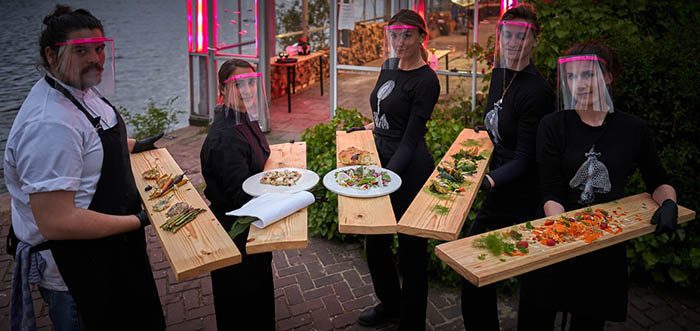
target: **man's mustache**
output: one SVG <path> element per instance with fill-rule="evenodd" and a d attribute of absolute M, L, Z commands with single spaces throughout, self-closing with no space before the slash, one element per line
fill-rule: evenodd
<path fill-rule="evenodd" d="M 88 67 L 84 68 L 81 72 L 81 74 L 86 74 L 93 70 L 101 72 L 104 70 L 102 65 L 101 65 L 98 63 L 93 63 L 95 64 L 90 64 Z"/>

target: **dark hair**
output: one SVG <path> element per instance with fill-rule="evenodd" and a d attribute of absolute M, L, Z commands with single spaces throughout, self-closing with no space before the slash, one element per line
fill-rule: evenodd
<path fill-rule="evenodd" d="M 224 82 L 229 78 L 236 68 L 248 68 L 255 72 L 256 70 L 254 66 L 250 63 L 244 60 L 240 59 L 229 59 L 222 64 L 218 72 L 218 76 L 219 90 L 224 87 Z"/>
<path fill-rule="evenodd" d="M 387 24 L 392 25 L 396 23 L 400 23 L 418 28 L 423 36 L 427 36 L 427 28 L 425 20 L 416 12 L 412 10 L 406 9 L 401 9 L 394 15 L 390 19 Z M 421 45 L 421 56 L 425 62 L 428 58 L 427 50 Z"/>
<path fill-rule="evenodd" d="M 39 42 L 41 61 L 41 65 L 48 69 L 49 65 L 44 51 L 47 46 L 57 52 L 59 47 L 54 44 L 66 41 L 69 33 L 79 30 L 88 29 L 99 29 L 104 35 L 104 30 L 101 21 L 94 16 L 88 11 L 84 9 L 80 9 L 74 10 L 70 7 L 65 5 L 56 5 L 54 12 L 44 17 L 43 21 L 44 27 L 40 35 Z"/>
<path fill-rule="evenodd" d="M 533 6 L 527 3 L 524 3 L 512 8 L 505 12 L 501 17 L 500 21 L 506 21 L 520 19 L 529 21 L 535 26 L 536 34 L 539 34 L 540 28 L 537 15 L 536 10 Z"/>
<path fill-rule="evenodd" d="M 617 54 L 614 50 L 607 46 L 596 40 L 591 40 L 580 43 L 574 45 L 566 51 L 564 52 L 564 56 L 595 54 L 604 61 L 603 68 L 612 75 L 613 78 L 616 78 L 620 71 L 620 65 Z"/>

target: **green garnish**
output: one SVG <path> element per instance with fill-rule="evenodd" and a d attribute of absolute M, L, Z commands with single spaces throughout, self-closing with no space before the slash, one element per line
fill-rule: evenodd
<path fill-rule="evenodd" d="M 439 205 L 435 205 L 433 208 L 433 210 L 436 214 L 441 215 L 445 215 L 449 213 L 449 208 L 444 206 Z"/>
<path fill-rule="evenodd" d="M 485 260 L 486 258 L 486 254 L 480 254 L 478 257 L 479 260 Z"/>
<path fill-rule="evenodd" d="M 449 200 L 450 198 L 451 197 L 447 194 L 444 194 L 436 192 L 431 189 L 432 186 L 427 186 L 423 188 L 423 192 L 427 193 L 431 195 L 439 200 Z"/>
<path fill-rule="evenodd" d="M 460 145 L 464 146 L 465 147 L 469 147 L 480 146 L 480 144 L 477 140 L 473 139 L 467 139 L 467 140 L 460 143 Z"/>
<path fill-rule="evenodd" d="M 502 258 L 500 258 L 499 261 L 504 262 L 506 262 L 506 259 Z"/>
<path fill-rule="evenodd" d="M 534 228 L 534 227 L 531 223 L 530 221 L 527 221 L 525 225 L 525 227 L 529 230 L 533 230 Z"/>

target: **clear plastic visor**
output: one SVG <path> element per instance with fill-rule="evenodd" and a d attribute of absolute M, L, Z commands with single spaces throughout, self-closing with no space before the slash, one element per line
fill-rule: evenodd
<path fill-rule="evenodd" d="M 395 70 L 399 68 L 399 63 L 401 59 L 406 57 L 413 58 L 417 52 L 419 56 L 423 40 L 419 28 L 408 25 L 390 25 L 384 27 L 383 60 L 382 69 L 386 69 Z"/>
<path fill-rule="evenodd" d="M 536 44 L 536 29 L 534 25 L 523 21 L 499 21 L 497 28 L 497 41 L 495 47 L 495 55 L 494 64 L 495 68 L 506 68 L 519 71 L 529 64 L 532 52 Z"/>
<path fill-rule="evenodd" d="M 605 69 L 605 61 L 592 53 L 591 55 L 581 55 L 562 57 L 558 59 L 558 96 L 560 109 L 571 109 L 589 111 L 602 111 L 613 112 L 614 110 L 612 99 L 608 87 L 611 78 L 609 74 Z"/>
<path fill-rule="evenodd" d="M 262 74 L 257 72 L 241 74 L 232 76 L 225 81 L 222 91 L 223 103 L 227 112 L 226 116 L 234 116 L 237 125 L 247 121 L 257 121 L 261 113 L 269 114 L 269 112 Z"/>
<path fill-rule="evenodd" d="M 102 95 L 107 96 L 111 96 L 115 94 L 115 73 L 114 50 L 114 39 L 101 37 L 99 38 L 88 38 L 74 39 L 55 44 L 59 46 L 56 65 L 53 74 L 64 83 L 80 90 L 95 89 Z"/>

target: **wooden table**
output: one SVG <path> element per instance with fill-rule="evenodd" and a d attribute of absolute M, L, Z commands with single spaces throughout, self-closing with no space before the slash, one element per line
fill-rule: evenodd
<path fill-rule="evenodd" d="M 435 169 L 407 210 L 399 222 L 398 227 L 398 232 L 414 236 L 443 240 L 454 240 L 458 238 L 472 204 L 478 192 L 490 161 L 493 145 L 486 131 L 482 130 L 479 134 L 470 129 L 464 129 L 458 136 L 440 162 L 447 162 L 452 163 L 452 155 L 464 149 L 479 147 L 479 154 L 486 158 L 478 161 L 476 173 L 465 180 L 468 184 L 464 185 L 465 191 L 460 193 L 452 193 L 443 197 L 429 193 L 429 188 L 438 175 L 437 169 Z M 436 206 L 440 206 L 448 211 L 441 213 L 436 212 Z"/>
<path fill-rule="evenodd" d="M 171 265 L 176 281 L 187 280 L 220 268 L 240 263 L 242 259 L 241 254 L 227 233 L 210 210 L 193 185 L 189 182 L 176 188 L 174 196 L 170 201 L 171 205 L 179 201 L 183 201 L 195 208 L 204 208 L 205 212 L 198 214 L 197 218 L 175 233 L 168 232 L 159 227 L 167 220 L 166 211 L 159 212 L 153 211 L 153 205 L 161 199 L 148 200 L 150 193 L 145 191 L 146 185 L 155 185 L 155 180 L 145 180 L 141 175 L 144 171 L 154 168 L 165 174 L 179 175 L 183 172 L 166 149 L 157 149 L 131 155 L 131 162 L 137 188 L 150 220 Z"/>
<path fill-rule="evenodd" d="M 295 249 L 306 248 L 308 242 L 307 227 L 308 219 L 307 207 L 287 217 L 264 228 L 260 229 L 251 224 L 246 246 L 246 254 L 253 254 L 278 250 Z M 271 153 L 264 167 L 264 171 L 280 168 L 290 167 L 306 169 L 306 142 L 302 142 L 279 144 L 270 146 Z"/>
<path fill-rule="evenodd" d="M 374 198 L 355 198 L 338 195 L 338 210 L 339 232 L 349 234 L 392 234 L 396 233 L 396 218 L 394 214 L 390 199 L 388 195 Z M 362 130 L 349 133 L 342 131 L 336 131 L 336 151 L 338 168 L 344 166 L 340 161 L 338 154 L 340 151 L 353 146 L 371 153 L 378 166 L 381 166 L 371 130 Z"/>
<path fill-rule="evenodd" d="M 443 56 L 445 59 L 445 70 L 450 70 L 449 67 L 449 54 L 452 52 L 449 50 L 437 50 L 436 49 L 435 54 L 438 60 L 442 58 Z M 446 91 L 449 95 L 449 76 L 445 76 L 446 80 Z"/>
<path fill-rule="evenodd" d="M 296 66 L 301 63 L 317 58 L 319 59 L 320 79 L 320 88 L 321 96 L 323 96 L 323 80 L 324 76 L 323 71 L 323 58 L 326 53 L 319 51 L 310 53 L 309 55 L 300 55 L 289 58 L 297 58 L 297 62 L 281 63 L 276 62 L 277 57 L 272 57 L 270 61 L 270 66 L 287 67 L 287 87 L 288 109 L 288 113 L 291 113 L 291 94 L 295 93 L 296 79 Z"/>
<path fill-rule="evenodd" d="M 588 244 L 581 240 L 558 244 L 551 247 L 538 244 L 529 244 L 529 253 L 523 256 L 506 256 L 494 257 L 484 250 L 473 247 L 474 240 L 489 233 L 478 235 L 438 245 L 435 252 L 438 257 L 470 282 L 480 287 L 513 277 L 609 246 L 651 233 L 655 230 L 655 225 L 650 224 L 651 218 L 658 205 L 647 192 L 611 202 L 592 206 L 593 209 L 599 208 L 610 212 L 615 211 L 616 215 L 626 214 L 620 217 L 624 231 L 615 235 L 606 232 L 603 236 Z M 694 219 L 696 215 L 695 211 L 679 206 L 678 215 L 679 224 L 687 222 Z M 534 226 L 540 226 L 546 219 L 555 219 L 560 216 L 541 218 L 530 223 Z M 563 214 L 572 214 L 577 211 L 572 211 Z M 485 258 L 478 259 L 483 253 Z M 522 224 L 514 227 L 522 228 Z M 505 231 L 501 229 L 495 231 Z"/>

